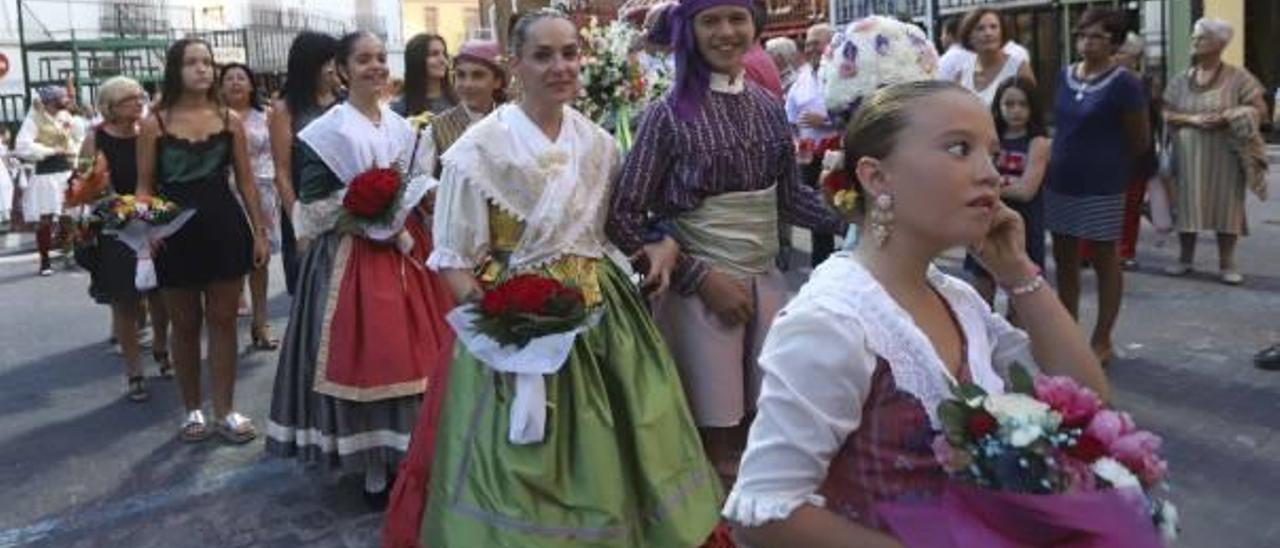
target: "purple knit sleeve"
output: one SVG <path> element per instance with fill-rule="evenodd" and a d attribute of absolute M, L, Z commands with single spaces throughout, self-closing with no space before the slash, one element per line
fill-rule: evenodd
<path fill-rule="evenodd" d="M 624 253 L 631 254 L 638 250 L 645 242 L 645 236 L 651 208 L 650 200 L 660 195 L 670 168 L 669 148 L 671 124 L 665 113 L 664 105 L 656 104 L 650 106 L 642 116 L 634 141 L 634 146 L 627 155 L 612 194 L 609 214 L 606 224 L 607 235 Z"/>
<path fill-rule="evenodd" d="M 785 148 L 777 155 L 778 169 L 780 174 L 777 181 L 778 186 L 780 221 L 789 224 L 831 234 L 844 234 L 846 227 L 837 213 L 826 204 L 818 190 L 804 184 L 800 177 L 799 167 L 796 163 L 794 148 Z M 771 109 L 775 130 L 781 132 L 789 131 L 784 111 L 779 107 Z"/>

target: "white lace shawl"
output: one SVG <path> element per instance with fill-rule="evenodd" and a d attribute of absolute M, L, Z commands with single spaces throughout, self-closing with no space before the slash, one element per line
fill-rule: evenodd
<path fill-rule="evenodd" d="M 580 114 L 567 106 L 560 134 L 554 142 L 547 138 L 517 105 L 504 105 L 472 127 L 442 155 L 443 168 L 433 223 L 434 250 L 427 263 L 433 270 L 476 267 L 489 253 L 489 202 L 525 223 L 523 235 L 508 263 L 515 269 L 535 268 L 569 254 L 602 258 L 609 250 L 604 232 L 605 206 L 613 173 L 620 165 L 618 152 L 614 138 Z"/>
<path fill-rule="evenodd" d="M 333 108 L 309 124 L 298 134 L 298 138 L 312 148 L 320 159 L 344 185 L 366 170 L 374 168 L 395 168 L 412 170 L 396 221 L 385 230 L 371 231 L 370 238 L 383 239 L 394 235 L 407 213 L 436 183 L 430 176 L 432 165 L 430 159 L 426 157 L 428 147 L 423 146 L 418 135 L 407 121 L 385 106 L 381 109 L 381 121 L 377 126 L 351 105 L 344 103 Z M 308 203 L 296 202 L 293 220 L 297 239 L 310 239 L 332 229 L 337 221 L 345 191 L 338 191 L 323 199 Z M 418 140 L 417 159 L 410 161 Z"/>
<path fill-rule="evenodd" d="M 934 430 L 940 427 L 935 408 L 950 395 L 948 380 L 952 378 L 925 334 L 859 262 L 844 251 L 824 263 L 778 317 L 765 342 L 759 363 L 764 375 L 756 420 L 753 424 L 737 482 L 723 510 L 726 518 L 751 526 L 786 517 L 801 504 L 823 505 L 817 490 L 826 476 L 829 464 L 849 435 L 859 427 L 878 357 L 885 359 L 897 388 L 921 400 Z M 974 381 L 990 392 L 1003 392 L 1004 383 L 998 371 L 1017 361 L 1030 365 L 1028 337 L 992 311 L 968 284 L 931 267 L 927 278 L 951 307 L 968 343 L 967 361 Z"/>

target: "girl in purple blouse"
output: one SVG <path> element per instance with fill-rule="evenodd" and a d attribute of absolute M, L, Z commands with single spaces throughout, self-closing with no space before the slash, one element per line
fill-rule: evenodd
<path fill-rule="evenodd" d="M 744 79 L 743 56 L 757 37 L 749 0 L 684 0 L 669 12 L 677 67 L 676 84 L 664 99 L 651 105 L 643 115 L 635 143 L 614 190 L 607 232 L 623 252 L 634 253 L 653 236 L 652 226 L 659 222 L 681 247 L 672 277 L 674 292 L 659 299 L 654 310 L 657 322 L 682 370 L 684 384 L 710 456 L 723 476 L 737 474 L 730 433 L 744 418 L 760 384 L 755 361 L 765 334 L 786 296 L 785 280 L 774 266 L 778 251 L 777 226 L 779 221 L 827 233 L 843 233 L 841 219 L 822 203 L 817 193 L 799 182 L 788 124 L 782 106 L 763 89 Z"/>

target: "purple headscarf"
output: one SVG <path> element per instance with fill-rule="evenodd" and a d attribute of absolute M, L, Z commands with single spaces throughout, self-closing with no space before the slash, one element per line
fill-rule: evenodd
<path fill-rule="evenodd" d="M 678 5 L 670 9 L 663 15 L 670 20 L 672 43 L 676 64 L 676 80 L 669 99 L 676 114 L 682 120 L 690 120 L 698 115 L 709 88 L 712 69 L 698 50 L 694 29 L 694 18 L 700 12 L 710 8 L 724 6 L 736 6 L 753 10 L 753 0 L 681 0 Z"/>

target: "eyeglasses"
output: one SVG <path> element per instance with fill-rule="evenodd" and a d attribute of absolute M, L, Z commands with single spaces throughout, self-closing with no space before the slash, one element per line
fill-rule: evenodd
<path fill-rule="evenodd" d="M 112 106 L 119 106 L 133 103 L 140 104 L 145 103 L 146 99 L 144 95 L 139 94 L 122 98 L 114 102 Z"/>
<path fill-rule="evenodd" d="M 1108 41 L 1112 38 L 1109 34 L 1103 33 L 1078 32 L 1074 35 L 1077 40 L 1087 40 Z"/>

